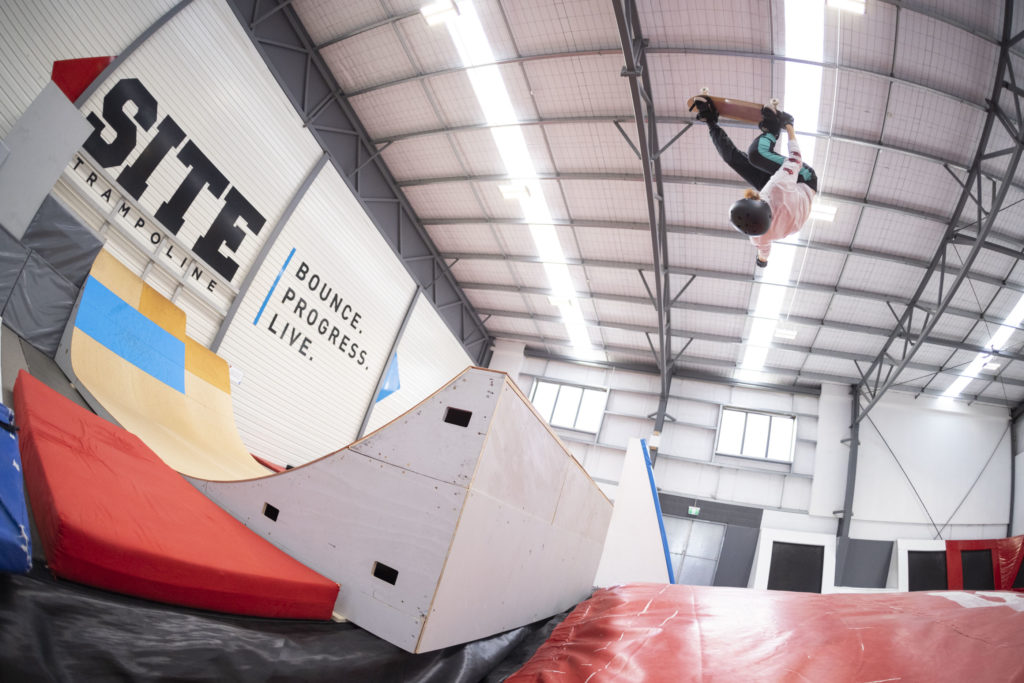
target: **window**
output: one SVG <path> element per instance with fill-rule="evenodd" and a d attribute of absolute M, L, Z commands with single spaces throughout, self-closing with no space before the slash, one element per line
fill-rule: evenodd
<path fill-rule="evenodd" d="M 535 408 L 552 426 L 593 433 L 599 431 L 608 394 L 607 390 L 588 388 L 575 385 L 561 384 L 538 380 L 534 383 L 531 400 Z"/>
<path fill-rule="evenodd" d="M 765 460 L 792 462 L 796 420 L 795 416 L 755 412 L 723 407 L 720 419 L 716 452 L 719 454 Z"/>

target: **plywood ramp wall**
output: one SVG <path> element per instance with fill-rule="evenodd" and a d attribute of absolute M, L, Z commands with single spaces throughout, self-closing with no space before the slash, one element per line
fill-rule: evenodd
<path fill-rule="evenodd" d="M 419 404 L 369 436 L 340 451 L 284 473 L 255 481 L 193 483 L 244 523 L 304 563 L 342 585 L 336 610 L 362 627 L 409 651 L 421 652 L 480 638 L 560 612 L 589 595 L 611 513 L 611 504 L 503 373 L 471 367 Z"/>

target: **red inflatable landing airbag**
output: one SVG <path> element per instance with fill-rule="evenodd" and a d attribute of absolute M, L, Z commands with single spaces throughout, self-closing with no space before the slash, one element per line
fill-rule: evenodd
<path fill-rule="evenodd" d="M 78 406 L 24 372 L 19 373 L 14 392 L 26 489 L 50 570 L 58 576 L 92 586 L 172 604 L 254 616 L 313 619 L 330 619 L 339 586 L 290 557 L 231 517 L 170 468 L 135 436 Z"/>
<path fill-rule="evenodd" d="M 783 681 L 858 683 L 885 681 L 1022 681 L 1024 672 L 1024 595 L 1012 592 L 949 592 L 934 593 L 818 594 L 661 584 L 635 584 L 598 590 L 591 599 L 579 604 L 520 671 L 506 680 L 510 683 L 530 681 L 588 682 Z"/>

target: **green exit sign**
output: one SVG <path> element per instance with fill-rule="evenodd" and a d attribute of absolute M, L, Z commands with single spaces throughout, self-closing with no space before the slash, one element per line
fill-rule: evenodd
<path fill-rule="evenodd" d="M 692 506 L 688 506 L 688 514 L 692 516 L 696 516 L 700 514 L 700 507 L 691 505 Z"/>

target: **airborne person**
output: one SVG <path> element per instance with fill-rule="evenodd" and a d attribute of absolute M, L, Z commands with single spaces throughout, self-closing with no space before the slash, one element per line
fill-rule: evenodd
<path fill-rule="evenodd" d="M 746 189 L 743 198 L 733 203 L 730 209 L 730 223 L 738 230 L 748 236 L 757 249 L 755 264 L 761 268 L 766 267 L 772 241 L 782 239 L 798 231 L 809 216 L 812 200 L 817 191 L 817 176 L 811 167 L 802 163 L 802 157 L 793 126 L 793 116 L 768 106 L 762 108 L 759 128 L 762 132 L 751 144 L 746 155 L 739 151 L 718 123 L 719 114 L 710 98 L 701 96 L 694 99 L 692 108 L 698 109 L 697 119 L 706 123 L 715 148 L 726 163 L 756 189 Z M 774 150 L 783 127 L 788 134 L 788 157 L 784 157 Z"/>

